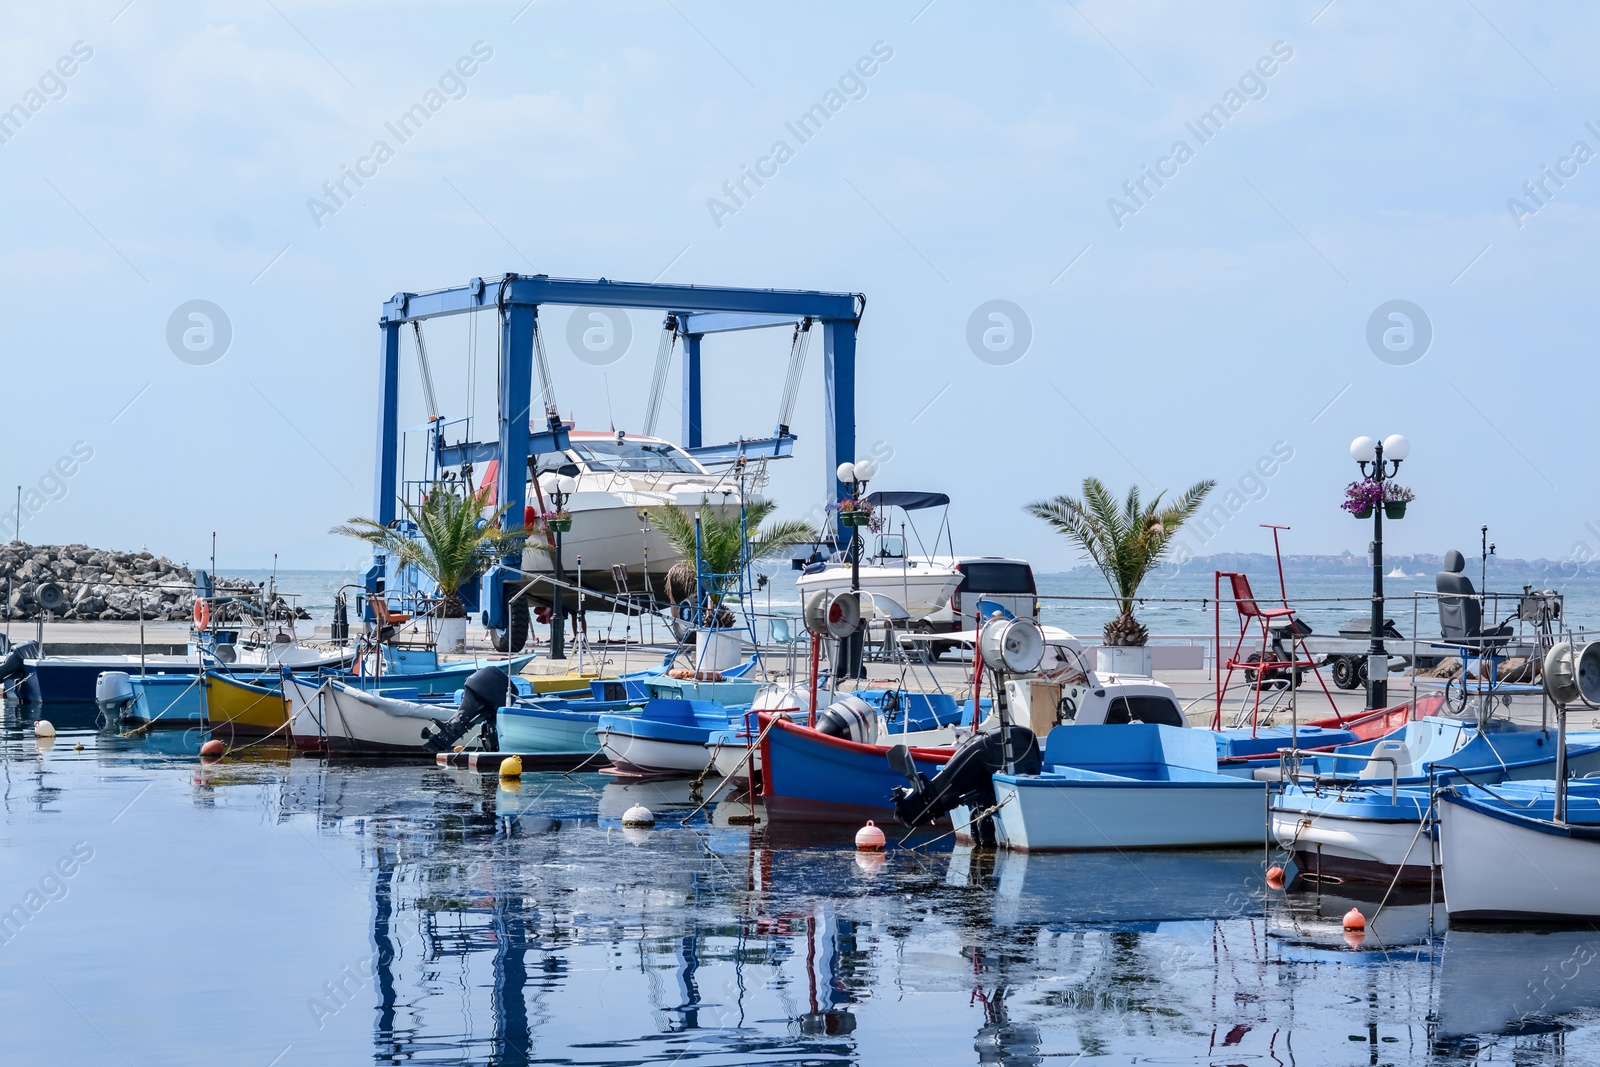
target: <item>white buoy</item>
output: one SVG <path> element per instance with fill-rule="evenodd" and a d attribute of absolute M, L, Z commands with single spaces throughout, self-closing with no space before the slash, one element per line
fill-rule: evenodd
<path fill-rule="evenodd" d="M 48 737 L 52 738 L 56 736 L 57 732 L 55 727 L 49 720 L 41 719 L 35 723 L 34 728 L 35 737 Z"/>
<path fill-rule="evenodd" d="M 626 827 L 652 827 L 655 823 L 655 817 L 649 809 L 640 804 L 636 804 L 628 809 L 622 816 L 622 825 Z"/>

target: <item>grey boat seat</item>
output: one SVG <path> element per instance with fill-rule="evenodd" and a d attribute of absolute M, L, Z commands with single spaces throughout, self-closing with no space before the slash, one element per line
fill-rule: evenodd
<path fill-rule="evenodd" d="M 1442 638 L 1444 642 L 1461 647 L 1465 653 L 1490 654 L 1506 644 L 1515 632 L 1508 620 L 1491 629 L 1484 629 L 1481 602 L 1471 580 L 1464 572 L 1465 558 L 1459 550 L 1449 550 L 1444 557 L 1444 570 L 1436 573 L 1435 581 Z"/>

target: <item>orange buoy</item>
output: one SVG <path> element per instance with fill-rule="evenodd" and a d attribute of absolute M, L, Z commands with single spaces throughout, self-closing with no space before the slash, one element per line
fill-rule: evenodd
<path fill-rule="evenodd" d="M 855 835 L 855 847 L 860 850 L 873 851 L 884 850 L 886 841 L 885 833 L 870 820 Z"/>
<path fill-rule="evenodd" d="M 1358 908 L 1353 907 L 1344 916 L 1343 923 L 1344 929 L 1353 931 L 1366 929 L 1366 919 Z"/>
<path fill-rule="evenodd" d="M 208 600 L 201 598 L 196 598 L 193 609 L 193 619 L 196 629 L 202 631 L 207 629 L 211 620 L 211 611 Z"/>
<path fill-rule="evenodd" d="M 203 743 L 200 749 L 200 753 L 202 757 L 219 757 L 223 755 L 225 751 L 225 746 L 223 741 L 213 738 Z"/>
<path fill-rule="evenodd" d="M 1285 873 L 1282 867 L 1274 865 L 1268 868 L 1266 872 L 1266 882 L 1269 888 L 1276 890 L 1284 888 L 1285 882 Z"/>

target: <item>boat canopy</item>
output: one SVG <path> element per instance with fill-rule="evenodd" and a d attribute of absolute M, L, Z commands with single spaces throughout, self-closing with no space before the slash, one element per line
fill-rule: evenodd
<path fill-rule="evenodd" d="M 896 507 L 909 511 L 948 506 L 951 500 L 945 493 L 902 491 L 879 491 L 867 495 L 866 502 L 873 507 L 886 506 Z"/>

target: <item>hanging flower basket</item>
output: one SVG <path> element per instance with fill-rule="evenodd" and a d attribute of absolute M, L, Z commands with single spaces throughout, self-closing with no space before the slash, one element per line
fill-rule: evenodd
<path fill-rule="evenodd" d="M 1346 496 L 1340 507 L 1359 519 L 1369 518 L 1375 507 L 1383 501 L 1385 486 L 1375 478 L 1364 478 L 1347 485 Z"/>
<path fill-rule="evenodd" d="M 840 519 L 843 525 L 850 527 L 859 527 L 868 525 L 871 521 L 872 517 L 871 513 L 866 511 L 840 511 Z"/>
<path fill-rule="evenodd" d="M 564 533 L 570 531 L 572 527 L 572 518 L 569 512 L 562 511 L 546 514 L 545 521 L 548 529 L 553 532 Z"/>
<path fill-rule="evenodd" d="M 1392 520 L 1397 520 L 1404 517 L 1408 503 L 1414 499 L 1414 493 L 1410 488 L 1390 482 L 1385 484 L 1383 488 L 1383 500 L 1386 517 Z"/>

